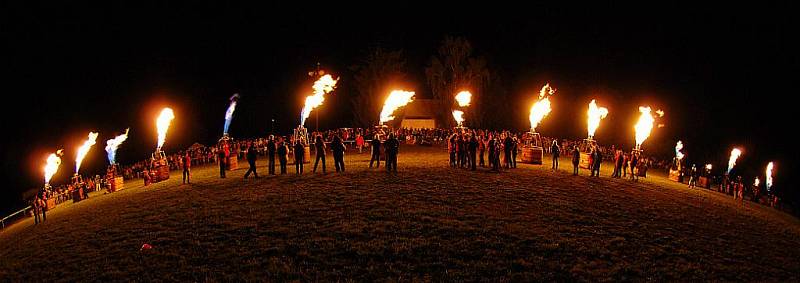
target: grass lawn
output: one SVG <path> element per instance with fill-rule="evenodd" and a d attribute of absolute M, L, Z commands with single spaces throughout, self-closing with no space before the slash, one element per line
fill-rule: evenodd
<path fill-rule="evenodd" d="M 605 163 L 602 177 L 572 176 L 569 161 L 562 157 L 562 171 L 552 173 L 548 159 L 543 166 L 523 165 L 497 174 L 481 168 L 476 172 L 448 168 L 446 151 L 437 148 L 401 146 L 398 174 L 386 174 L 382 163 L 380 169 L 368 169 L 368 154 L 346 153 L 347 173 L 334 172 L 332 155 L 328 155 L 328 174 L 311 174 L 311 165 L 306 165 L 307 174 L 297 177 L 291 165 L 289 176 L 266 176 L 265 159 L 259 160 L 260 179 L 243 180 L 244 168 L 229 173 L 227 179 L 219 179 L 214 166 L 193 168 L 193 185 L 181 185 L 180 172 L 174 171 L 170 180 L 143 188 L 141 181 L 126 183 L 127 189 L 113 194 L 99 193 L 80 203 L 64 205 L 48 212 L 48 221 L 35 227 L 29 218 L 0 232 L 0 281 L 292 281 L 530 281 L 709 280 L 720 281 L 800 281 L 800 221 L 788 215 L 747 201 L 744 206 L 725 195 L 701 189 L 690 190 L 655 173 L 637 183 L 609 178 L 611 166 Z M 143 243 L 152 245 L 154 249 L 139 251 Z"/>

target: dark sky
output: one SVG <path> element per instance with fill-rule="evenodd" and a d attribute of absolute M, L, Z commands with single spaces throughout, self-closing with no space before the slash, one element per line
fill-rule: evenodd
<path fill-rule="evenodd" d="M 156 147 L 154 120 L 161 107 L 171 106 L 177 116 L 167 137 L 166 150 L 177 150 L 197 141 L 208 144 L 220 137 L 228 96 L 238 92 L 242 97 L 230 130 L 237 138 L 264 135 L 270 130 L 270 119 L 277 119 L 277 128 L 284 131 L 297 124 L 301 103 L 312 83 L 306 74 L 317 63 L 342 78 L 339 88 L 319 110 L 321 128 L 348 126 L 350 119 L 348 97 L 354 93 L 350 68 L 371 46 L 404 50 L 409 64 L 409 82 L 422 97 L 430 96 L 424 77 L 424 68 L 445 35 L 463 36 L 472 42 L 475 54 L 487 58 L 490 68 L 498 72 L 517 108 L 502 112 L 516 117 L 505 127 L 522 129 L 526 126 L 529 103 L 543 83 L 550 81 L 559 91 L 552 100 L 554 110 L 538 130 L 546 135 L 573 138 L 585 137 L 585 105 L 593 97 L 612 114 L 602 122 L 596 137 L 603 142 L 631 146 L 638 104 L 665 110 L 664 128 L 656 129 L 644 147 L 652 153 L 670 154 L 677 139 L 683 140 L 687 153 L 698 162 L 712 162 L 720 169 L 733 145 L 744 147 L 741 170 L 750 176 L 762 172 L 767 160 L 778 161 L 779 180 L 787 184 L 797 155 L 790 140 L 797 109 L 790 97 L 796 90 L 797 48 L 794 39 L 798 33 L 788 5 L 765 7 L 627 7 L 615 4 L 565 8 L 533 7 L 496 7 L 458 12 L 410 6 L 356 13 L 354 8 L 313 8 L 202 6 L 164 4 L 152 6 L 79 7 L 75 6 L 4 7 L 2 62 L 7 112 L 3 110 L 3 171 L 9 183 L 1 189 L 0 213 L 14 208 L 20 191 L 42 185 L 41 168 L 47 153 L 64 146 L 68 152 L 54 183 L 64 183 L 74 169 L 74 151 L 90 130 L 100 131 L 98 142 L 84 162 L 83 172 L 91 172 L 105 168 L 104 142 L 130 126 L 130 139 L 119 149 L 118 158 L 123 164 L 143 159 Z M 787 190 L 795 190 L 793 185 L 782 185 Z"/>

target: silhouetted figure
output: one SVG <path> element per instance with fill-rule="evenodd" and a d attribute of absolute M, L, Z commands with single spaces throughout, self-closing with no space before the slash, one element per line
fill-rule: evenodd
<path fill-rule="evenodd" d="M 288 156 L 289 150 L 288 146 L 285 141 L 281 141 L 279 145 L 276 150 L 278 157 L 280 165 L 280 174 L 287 174 L 287 170 Z"/>
<path fill-rule="evenodd" d="M 183 183 L 189 183 L 190 185 L 190 176 L 191 160 L 191 156 L 189 152 L 187 151 L 183 158 L 183 162 L 182 166 L 183 170 L 182 177 L 183 175 Z"/>
<path fill-rule="evenodd" d="M 343 159 L 346 148 L 339 136 L 334 136 L 331 144 L 331 148 L 333 155 L 336 172 L 345 172 L 344 160 Z"/>
<path fill-rule="evenodd" d="M 275 160 L 277 149 L 277 147 L 273 135 L 270 135 L 266 147 L 267 147 L 268 159 L 268 173 L 271 175 L 275 175 Z"/>
<path fill-rule="evenodd" d="M 580 152 L 577 145 L 573 147 L 572 155 L 573 175 L 575 175 L 575 176 L 579 175 Z"/>
<path fill-rule="evenodd" d="M 379 168 L 380 164 L 380 154 L 381 142 L 378 135 L 376 134 L 375 134 L 370 142 L 372 149 L 372 153 L 370 161 L 370 166 L 368 167 L 372 168 L 373 162 L 376 162 L 376 168 Z"/>
<path fill-rule="evenodd" d="M 249 169 L 248 170 L 244 176 L 245 179 L 248 178 L 251 173 L 253 173 L 255 177 L 255 178 L 259 178 L 256 168 L 257 154 L 255 146 L 251 143 L 247 150 L 246 157 L 247 160 L 249 165 Z"/>
<path fill-rule="evenodd" d="M 304 160 L 305 148 L 303 144 L 300 140 L 301 139 L 297 139 L 294 146 L 294 154 L 295 160 L 296 174 L 300 176 L 303 172 Z"/>
<path fill-rule="evenodd" d="M 220 178 L 226 178 L 226 156 L 225 152 L 222 147 L 219 147 L 217 152 L 217 156 L 219 165 L 220 174 Z"/>
<path fill-rule="evenodd" d="M 559 165 L 560 149 L 557 140 L 553 140 L 551 147 L 552 161 L 552 168 L 550 169 L 557 170 Z"/>
<path fill-rule="evenodd" d="M 474 135 L 470 137 L 468 145 L 469 159 L 469 163 L 471 170 L 475 171 L 477 166 L 476 162 L 476 159 L 477 151 L 479 144 L 479 142 L 475 136 Z"/>
<path fill-rule="evenodd" d="M 318 135 L 316 138 L 314 146 L 315 146 L 316 159 L 315 160 L 314 166 L 312 172 L 314 172 L 315 173 L 320 160 L 322 160 L 322 172 L 325 173 L 326 171 L 326 158 L 325 160 L 326 154 L 326 147 L 323 140 L 321 135 Z"/>
<path fill-rule="evenodd" d="M 386 157 L 386 164 L 387 172 L 397 172 L 397 157 L 399 149 L 399 141 L 395 138 L 393 133 L 390 133 L 388 138 L 385 143 Z"/>

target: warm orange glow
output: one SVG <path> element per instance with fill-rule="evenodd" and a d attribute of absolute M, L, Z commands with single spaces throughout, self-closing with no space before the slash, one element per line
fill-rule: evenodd
<path fill-rule="evenodd" d="M 318 107 L 323 104 L 325 98 L 324 95 L 331 92 L 336 86 L 338 80 L 334 80 L 331 75 L 328 74 L 321 77 L 314 83 L 313 88 L 313 95 L 306 97 L 305 104 L 302 110 L 301 115 L 301 120 L 300 125 L 303 126 L 306 120 L 310 115 L 313 109 Z"/>
<path fill-rule="evenodd" d="M 655 120 L 651 113 L 651 107 L 640 106 L 639 109 L 641 115 L 637 123 L 634 127 L 635 128 L 636 146 L 637 148 L 641 146 L 644 141 L 649 137 L 653 128 Z M 659 116 L 663 116 L 664 112 L 660 110 L 655 111 Z"/>
<path fill-rule="evenodd" d="M 88 135 L 88 140 L 84 141 L 83 145 L 78 148 L 76 156 L 76 171 L 74 172 L 78 173 L 81 165 L 82 161 L 92 146 L 96 143 L 96 139 L 99 133 L 91 132 Z"/>
<path fill-rule="evenodd" d="M 731 151 L 731 153 L 728 164 L 728 168 L 727 172 L 730 173 L 730 172 L 736 164 L 737 160 L 740 156 L 742 153 L 741 149 L 735 148 Z"/>
<path fill-rule="evenodd" d="M 52 177 L 58 170 L 61 163 L 61 158 L 59 157 L 63 154 L 63 150 L 59 150 L 55 153 L 51 153 L 48 157 L 46 162 L 47 162 L 44 168 L 44 174 L 45 184 L 49 184 Z"/>
<path fill-rule="evenodd" d="M 396 117 L 392 116 L 395 110 L 406 105 L 412 101 L 415 94 L 416 93 L 411 91 L 397 90 L 393 90 L 388 97 L 385 102 L 382 110 L 380 114 L 380 123 L 383 124 L 388 121 L 392 120 Z"/>
<path fill-rule="evenodd" d="M 118 148 L 128 137 L 129 129 L 128 130 L 127 128 L 125 133 L 118 136 L 113 139 L 109 139 L 107 142 L 107 146 L 105 148 L 109 162 L 109 164 L 115 164 L 115 155 Z"/>
<path fill-rule="evenodd" d="M 550 87 L 549 83 L 545 84 L 540 91 L 539 100 L 531 106 L 529 118 L 531 126 L 531 130 L 535 132 L 535 130 L 538 125 L 542 120 L 545 117 L 551 112 L 551 105 L 549 100 L 549 96 L 553 95 L 556 90 Z"/>
<path fill-rule="evenodd" d="M 678 141 L 675 148 L 676 156 L 676 157 L 679 161 L 683 159 L 684 155 L 681 151 L 683 149 L 683 145 L 682 141 Z"/>
<path fill-rule="evenodd" d="M 600 120 L 605 118 L 608 114 L 608 109 L 603 107 L 598 107 L 594 99 L 590 103 L 587 113 L 588 117 L 587 124 L 588 122 L 588 136 L 590 139 L 594 137 L 596 129 L 599 128 Z"/>
<path fill-rule="evenodd" d="M 471 101 L 472 94 L 468 91 L 460 91 L 455 97 L 456 100 L 460 108 L 461 107 L 465 107 L 470 105 Z"/>
<path fill-rule="evenodd" d="M 766 186 L 768 189 L 772 187 L 773 185 L 773 172 L 774 166 L 773 162 L 769 162 L 766 168 Z"/>
<path fill-rule="evenodd" d="M 462 127 L 464 120 L 463 116 L 464 112 L 462 111 L 457 110 L 453 110 L 452 114 L 457 123 L 458 127 Z"/>
<path fill-rule="evenodd" d="M 159 151 L 165 142 L 166 135 L 172 120 L 175 118 L 172 108 L 164 108 L 157 119 L 156 123 L 158 135 L 158 147 Z"/>

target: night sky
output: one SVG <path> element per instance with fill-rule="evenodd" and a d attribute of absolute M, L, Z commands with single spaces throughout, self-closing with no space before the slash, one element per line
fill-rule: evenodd
<path fill-rule="evenodd" d="M 596 137 L 602 143 L 632 147 L 639 104 L 665 110 L 664 128 L 658 128 L 644 145 L 645 151 L 667 157 L 674 155 L 675 141 L 682 140 L 689 158 L 699 164 L 709 162 L 722 169 L 733 146 L 744 147 L 740 170 L 751 180 L 771 160 L 777 161 L 776 186 L 796 195 L 794 181 L 789 178 L 797 156 L 792 135 L 797 108 L 790 97 L 796 89 L 798 24 L 789 19 L 790 6 L 756 7 L 638 7 L 634 10 L 612 4 L 558 9 L 543 7 L 499 7 L 461 12 L 434 11 L 426 7 L 355 12 L 355 8 L 309 10 L 279 7 L 180 6 L 167 4 L 152 6 L 79 7 L 75 6 L 5 7 L 2 32 L 3 87 L 7 110 L 2 112 L 4 138 L 2 156 L 5 185 L 0 190 L 0 213 L 19 209 L 19 192 L 42 185 L 42 167 L 47 154 L 63 147 L 68 151 L 52 184 L 63 184 L 74 171 L 75 149 L 91 130 L 101 132 L 96 144 L 84 162 L 81 172 L 98 172 L 106 168 L 105 141 L 131 127 L 130 137 L 117 153 L 119 162 L 126 164 L 147 158 L 156 146 L 155 118 L 162 107 L 173 107 L 176 115 L 166 141 L 165 150 L 173 152 L 197 142 L 210 144 L 220 137 L 229 96 L 237 92 L 242 96 L 229 132 L 242 138 L 268 135 L 272 119 L 276 119 L 276 130 L 286 133 L 298 123 L 301 104 L 313 81 L 306 75 L 319 61 L 324 69 L 341 77 L 339 89 L 319 108 L 320 128 L 348 127 L 351 120 L 349 97 L 355 93 L 351 68 L 370 48 L 402 49 L 408 62 L 409 85 L 423 98 L 431 96 L 423 71 L 445 35 L 462 36 L 472 42 L 474 55 L 484 57 L 502 79 L 513 107 L 503 112 L 511 116 L 502 128 L 526 129 L 529 106 L 542 84 L 549 82 L 559 90 L 552 100 L 554 110 L 536 130 L 548 136 L 576 139 L 585 138 L 585 108 L 592 97 L 611 112 L 601 124 Z M 306 124 L 313 129 L 314 113 Z"/>

